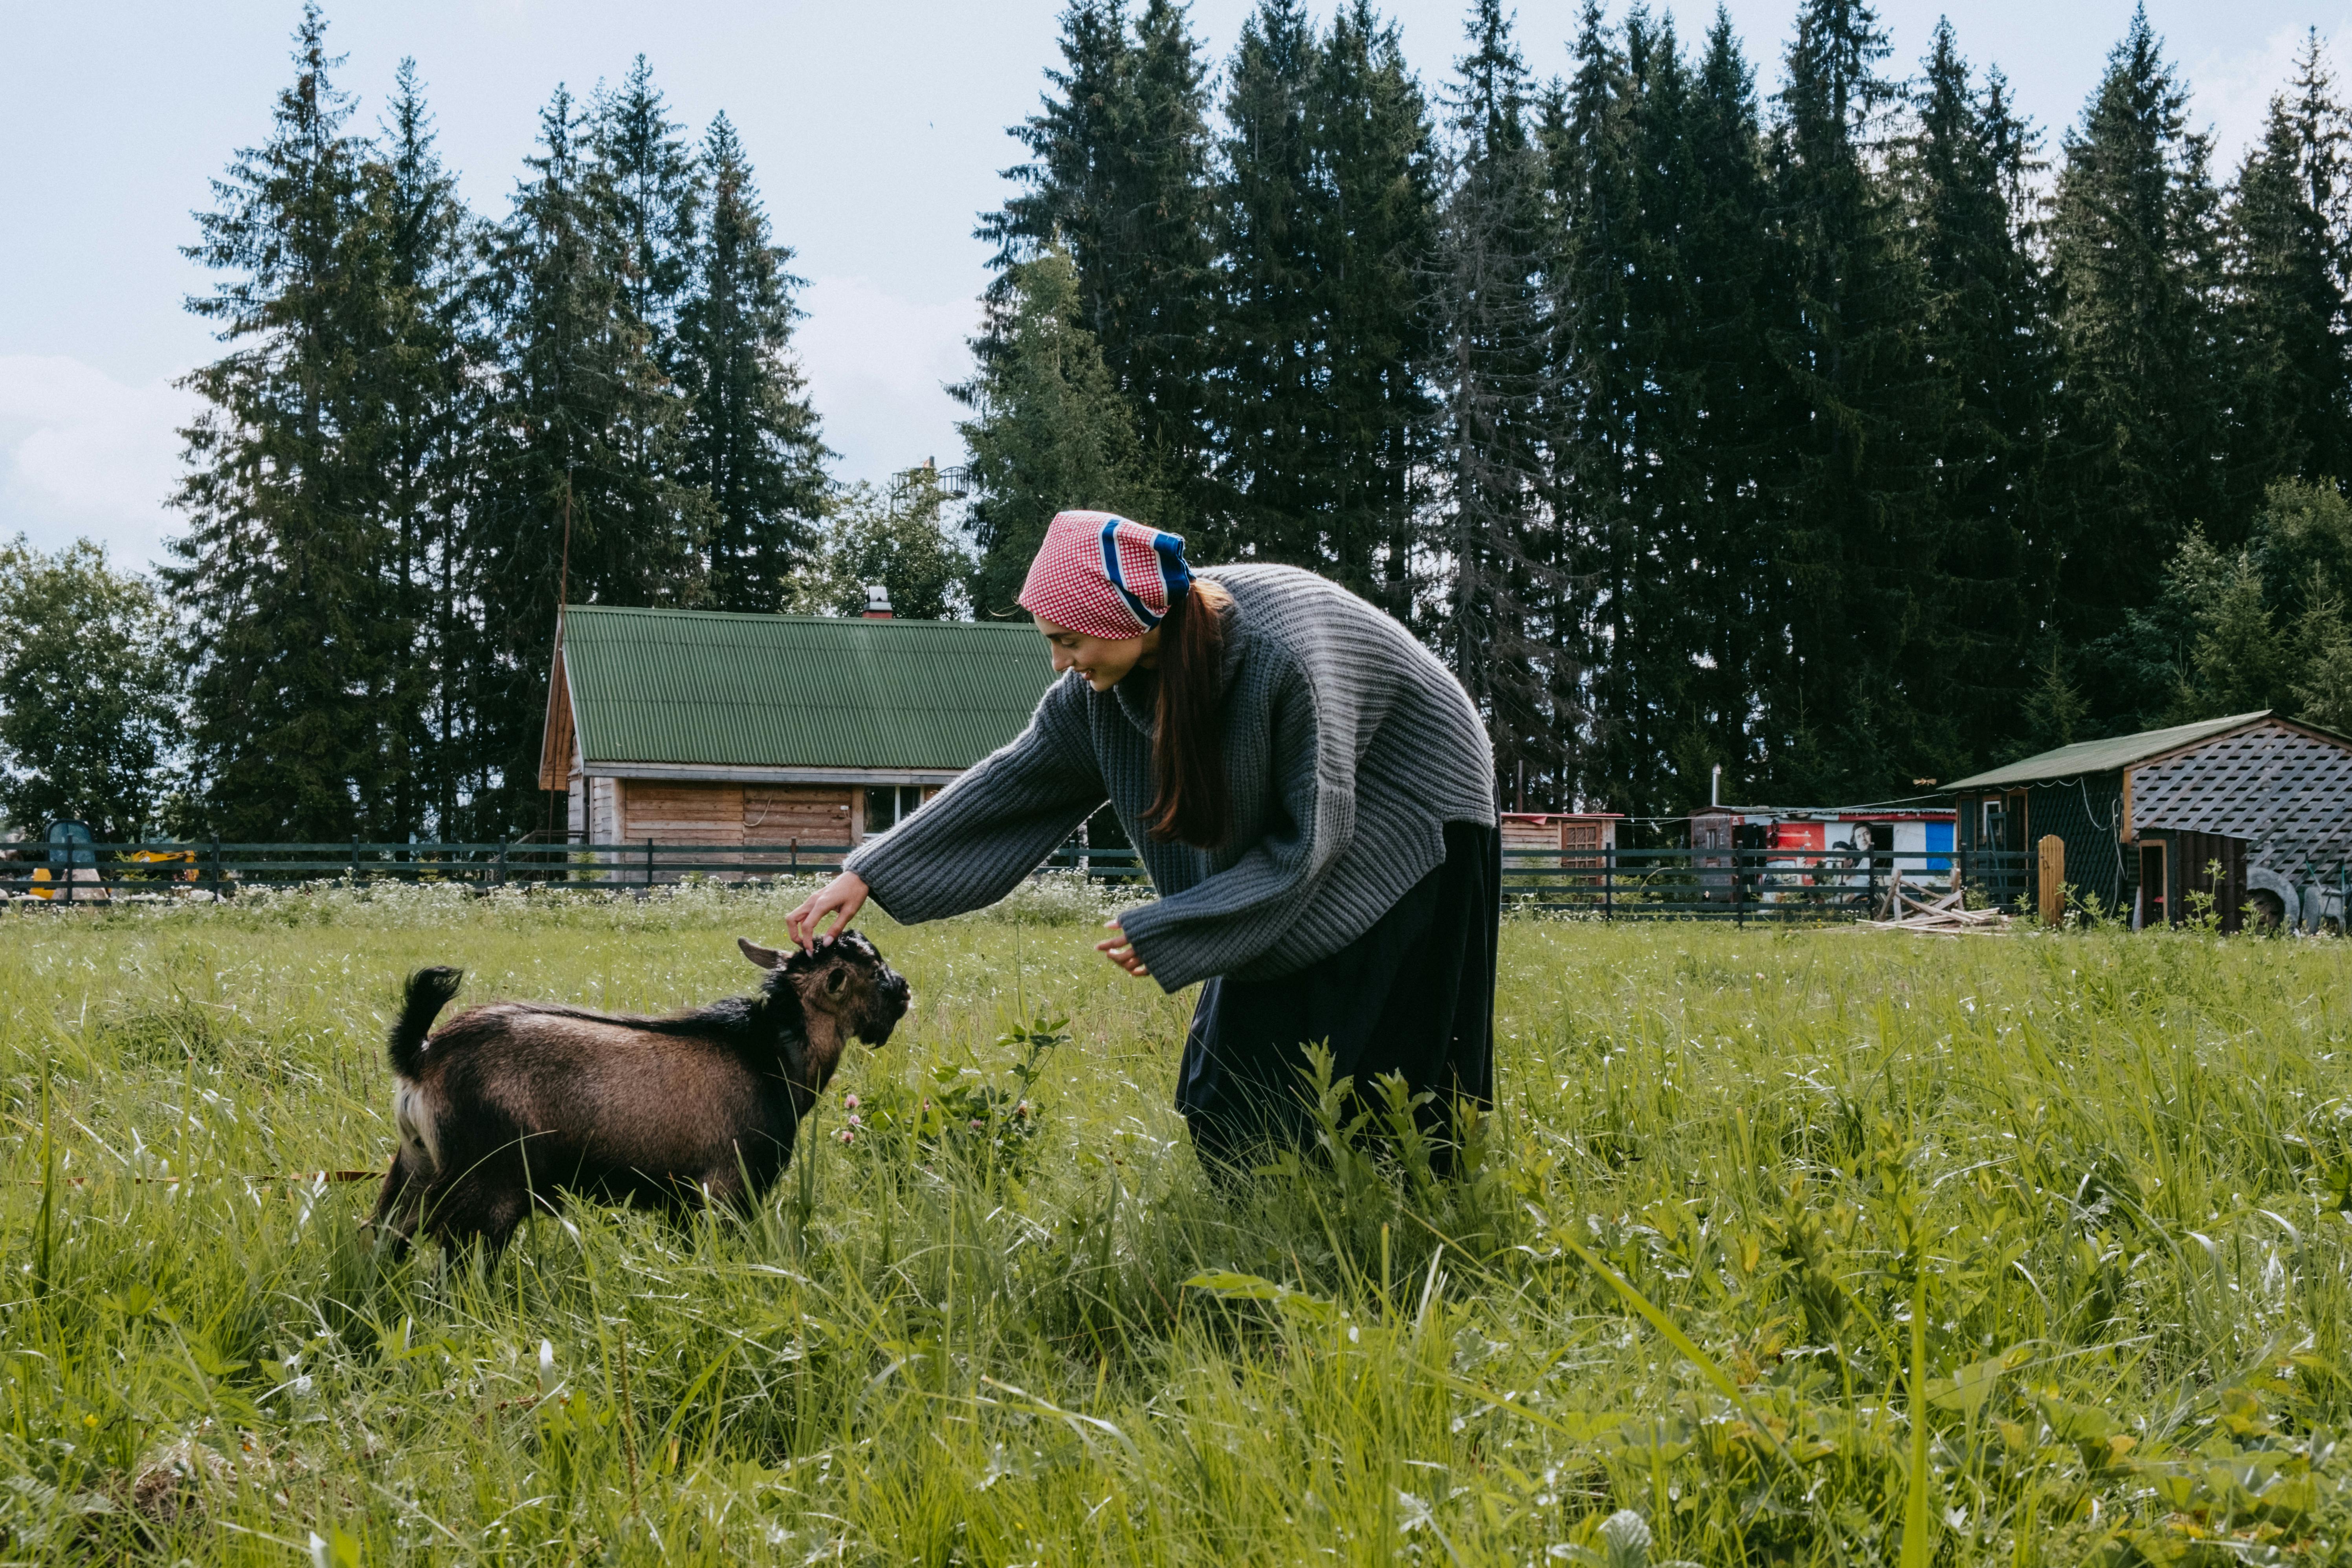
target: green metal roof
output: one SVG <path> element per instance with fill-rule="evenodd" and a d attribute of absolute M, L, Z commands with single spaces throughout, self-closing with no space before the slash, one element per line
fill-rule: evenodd
<path fill-rule="evenodd" d="M 2258 711 L 2061 747 L 1942 786 L 1947 792 L 2024 784 L 2115 771 L 2269 717 L 2270 710 Z"/>
<path fill-rule="evenodd" d="M 655 763 L 782 767 L 959 769 L 968 767 L 1016 736 L 1053 678 L 1047 647 L 1029 625 L 739 614 L 582 605 L 565 611 L 562 656 L 582 757 L 588 763 Z"/>

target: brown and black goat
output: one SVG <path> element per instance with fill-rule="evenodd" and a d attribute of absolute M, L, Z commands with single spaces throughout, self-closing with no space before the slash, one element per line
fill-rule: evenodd
<path fill-rule="evenodd" d="M 400 1250 L 419 1226 L 446 1247 L 482 1240 L 494 1258 L 534 1205 L 551 1210 L 561 1195 L 645 1204 L 673 1212 L 718 1202 L 748 1210 L 787 1166 L 802 1121 L 834 1074 L 849 1037 L 883 1045 L 909 1005 L 910 988 L 862 934 L 846 931 L 804 952 L 738 942 L 746 957 L 770 973 L 758 993 L 668 1017 L 611 1016 L 551 1004 L 500 1003 L 469 1010 L 428 1037 L 433 1020 L 463 980 L 459 969 L 431 967 L 413 973 L 389 1040 L 397 1148 L 372 1222 Z"/>

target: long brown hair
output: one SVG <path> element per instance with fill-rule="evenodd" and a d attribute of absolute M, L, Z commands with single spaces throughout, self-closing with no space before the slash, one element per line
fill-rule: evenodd
<path fill-rule="evenodd" d="M 1221 682 L 1225 634 L 1221 612 L 1233 602 L 1225 590 L 1210 581 L 1195 578 L 1185 595 L 1172 602 L 1160 626 L 1157 709 L 1152 758 L 1157 795 L 1143 817 L 1154 842 L 1181 841 L 1203 849 L 1223 846 L 1232 831 L 1232 797 L 1223 753 Z"/>

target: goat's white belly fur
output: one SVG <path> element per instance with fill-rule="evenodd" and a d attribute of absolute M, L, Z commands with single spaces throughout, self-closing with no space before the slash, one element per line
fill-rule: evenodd
<path fill-rule="evenodd" d="M 437 1171 L 440 1164 L 436 1121 L 432 1103 L 422 1087 L 402 1079 L 396 1082 L 393 1099 L 394 1121 L 404 1150 L 422 1157 L 430 1168 Z"/>

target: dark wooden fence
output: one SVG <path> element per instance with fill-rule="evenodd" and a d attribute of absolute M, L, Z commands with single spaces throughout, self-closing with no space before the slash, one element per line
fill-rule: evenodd
<path fill-rule="evenodd" d="M 17 908 L 57 906 L 116 899 L 234 898 L 240 889 L 327 881 L 449 883 L 483 890 L 535 884 L 639 892 L 695 879 L 754 883 L 835 872 L 850 846 L 812 843 L 713 847 L 653 843 L 584 846 L 519 840 L 479 843 L 248 843 L 213 841 L 163 845 L 9 846 L 16 858 L 0 862 L 0 888 L 19 895 Z M 1667 917 L 1708 920 L 1822 921 L 1871 916 L 1882 908 L 1894 880 L 1940 894 L 1959 879 L 1981 903 L 2008 908 L 2032 897 L 2034 867 L 2028 852 L 1685 848 L 1566 850 L 1544 848 L 1505 850 L 1502 880 L 1507 904 L 1611 919 Z M 1139 857 L 1132 848 L 1091 848 L 1074 842 L 1055 852 L 1043 868 L 1081 872 L 1091 880 L 1120 885 L 1144 880 Z"/>

